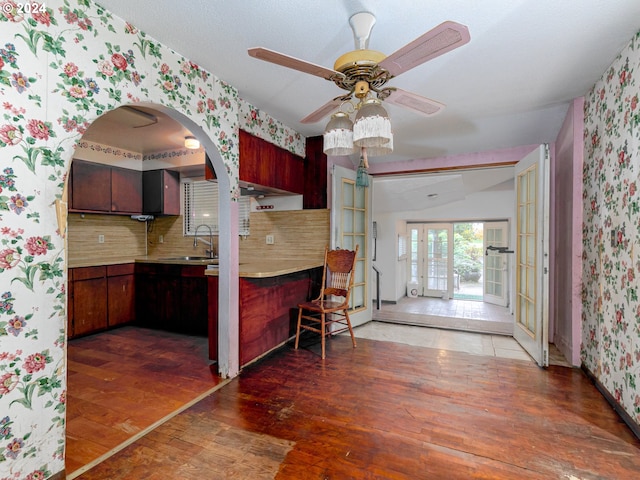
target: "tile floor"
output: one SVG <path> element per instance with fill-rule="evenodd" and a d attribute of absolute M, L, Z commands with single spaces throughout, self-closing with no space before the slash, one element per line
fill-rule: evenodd
<path fill-rule="evenodd" d="M 431 298 L 420 297 L 416 298 L 403 297 L 396 304 L 382 303 L 380 311 L 373 307 L 373 319 L 387 322 L 426 326 L 503 335 L 512 335 L 514 321 L 513 316 L 507 308 L 479 301 Z"/>
<path fill-rule="evenodd" d="M 483 334 L 410 325 L 395 324 L 377 321 L 372 321 L 354 329 L 355 337 L 374 340 L 395 342 L 415 346 L 451 351 L 464 352 L 476 355 L 490 356 L 534 362 L 531 358 L 512 337 L 503 335 Z"/>

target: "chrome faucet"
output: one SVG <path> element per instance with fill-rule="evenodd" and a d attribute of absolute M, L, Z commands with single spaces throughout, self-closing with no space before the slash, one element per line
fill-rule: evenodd
<path fill-rule="evenodd" d="M 215 254 L 213 244 L 213 234 L 212 230 L 210 226 L 206 224 L 201 224 L 196 227 L 193 246 L 196 248 L 198 244 L 198 231 L 200 227 L 204 227 L 208 228 L 209 232 L 209 242 L 201 239 L 204 243 L 209 245 L 209 249 L 205 250 L 205 254 L 210 258 L 215 258 Z"/>

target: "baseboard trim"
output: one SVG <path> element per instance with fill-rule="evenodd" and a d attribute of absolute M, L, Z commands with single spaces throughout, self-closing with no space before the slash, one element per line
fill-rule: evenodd
<path fill-rule="evenodd" d="M 595 376 L 583 363 L 581 367 L 587 376 L 594 384 L 598 390 L 630 429 L 635 436 L 640 440 L 640 425 L 634 421 L 630 415 L 626 412 L 613 396 Z"/>

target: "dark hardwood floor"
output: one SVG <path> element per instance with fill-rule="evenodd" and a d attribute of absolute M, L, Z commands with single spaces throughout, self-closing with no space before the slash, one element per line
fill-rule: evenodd
<path fill-rule="evenodd" d="M 210 367 L 207 338 L 175 334 L 133 327 L 125 327 L 69 341 L 68 360 L 66 472 L 70 474 L 106 454 L 112 449 L 134 437 L 219 384 L 221 380 Z"/>
<path fill-rule="evenodd" d="M 79 477 L 86 479 L 350 479 L 636 479 L 640 470 L 640 443 L 580 370 L 556 366 L 543 370 L 529 362 L 361 339 L 354 350 L 348 336 L 328 340 L 326 361 L 320 360 L 317 344 L 295 351 L 288 346 L 245 369 L 241 375 Z"/>

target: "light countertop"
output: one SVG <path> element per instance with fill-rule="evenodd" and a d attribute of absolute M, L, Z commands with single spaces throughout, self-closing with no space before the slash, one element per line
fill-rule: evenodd
<path fill-rule="evenodd" d="M 280 276 L 324 266 L 322 260 L 262 260 L 258 261 L 241 262 L 239 266 L 239 276 L 243 278 L 266 278 Z M 127 263 L 144 263 L 199 266 L 218 265 L 218 259 L 187 260 L 175 258 L 168 259 L 163 257 L 136 257 L 138 258 L 125 260 L 121 259 L 116 261 L 107 259 L 74 262 L 69 268 L 74 268 L 90 266 L 100 266 Z M 213 276 L 218 276 L 218 268 L 207 268 L 204 275 Z"/>

